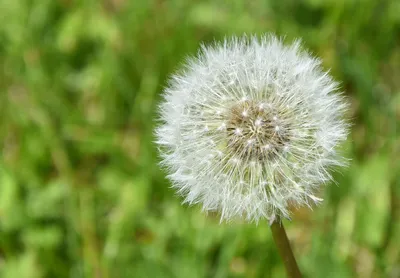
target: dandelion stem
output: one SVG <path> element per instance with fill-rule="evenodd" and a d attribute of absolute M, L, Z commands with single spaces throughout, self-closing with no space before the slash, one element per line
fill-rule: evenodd
<path fill-rule="evenodd" d="M 301 274 L 289 242 L 287 235 L 280 218 L 278 218 L 272 223 L 271 228 L 273 237 L 278 250 L 283 260 L 286 270 L 288 277 L 293 278 L 302 278 Z"/>

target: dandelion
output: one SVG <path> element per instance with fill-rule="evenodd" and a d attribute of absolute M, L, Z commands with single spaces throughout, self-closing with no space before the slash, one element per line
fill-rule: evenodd
<path fill-rule="evenodd" d="M 223 221 L 237 217 L 256 222 L 263 218 L 273 220 L 279 218 L 289 218 L 291 208 L 311 205 L 322 200 L 316 196 L 319 187 L 332 179 L 329 169 L 343 165 L 343 160 L 335 150 L 336 146 L 346 138 L 347 128 L 343 115 L 347 106 L 338 90 L 337 83 L 321 68 L 320 61 L 301 49 L 298 41 L 286 47 L 281 40 L 270 34 L 261 38 L 249 37 L 226 39 L 223 43 L 210 46 L 203 46 L 197 57 L 188 61 L 183 72 L 173 76 L 164 93 L 164 98 L 160 108 L 161 125 L 155 130 L 162 154 L 162 164 L 168 168 L 173 185 L 189 204 L 201 203 L 205 211 L 219 211 Z"/>

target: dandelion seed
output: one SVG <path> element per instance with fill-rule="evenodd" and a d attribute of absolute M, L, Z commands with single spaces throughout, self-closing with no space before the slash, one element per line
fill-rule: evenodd
<path fill-rule="evenodd" d="M 347 125 L 342 118 L 347 106 L 337 89 L 337 85 L 327 73 L 322 70 L 320 61 L 301 49 L 299 42 L 286 46 L 274 36 L 269 35 L 258 39 L 254 37 L 233 38 L 212 46 L 204 46 L 197 56 L 187 64 L 184 72 L 173 77 L 164 93 L 164 99 L 160 107 L 160 118 L 162 123 L 157 129 L 157 142 L 161 147 L 164 165 L 168 168 L 173 185 L 184 197 L 186 202 L 202 204 L 205 211 L 220 211 L 222 219 L 228 220 L 237 217 L 243 217 L 250 221 L 257 221 L 261 218 L 276 219 L 290 216 L 289 207 L 307 205 L 321 201 L 315 194 L 319 187 L 331 179 L 328 168 L 343 165 L 343 160 L 335 151 L 335 147 L 347 137 Z M 204 132 L 193 132 L 203 126 Z"/>
<path fill-rule="evenodd" d="M 262 122 L 263 121 L 259 118 L 255 121 L 255 125 L 257 126 L 261 126 Z"/>

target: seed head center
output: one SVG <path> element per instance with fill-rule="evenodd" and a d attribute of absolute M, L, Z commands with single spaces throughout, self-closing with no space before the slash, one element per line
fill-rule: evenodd
<path fill-rule="evenodd" d="M 262 103 L 246 100 L 232 106 L 229 111 L 227 124 L 228 146 L 233 154 L 247 160 L 252 160 L 256 159 L 261 160 L 268 159 L 282 151 L 284 147 L 289 141 L 288 130 L 283 121 L 280 120 L 278 112 Z"/>

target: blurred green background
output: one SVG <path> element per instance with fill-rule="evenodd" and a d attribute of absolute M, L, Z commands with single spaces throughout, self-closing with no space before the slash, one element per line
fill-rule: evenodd
<path fill-rule="evenodd" d="M 301 268 L 306 277 L 400 277 L 400 1 L 349 0 L 265 1 L 112 0 L 90 1 L 56 0 L 0 0 L 0 278 L 70 277 L 284 277 L 285 273 L 266 222 L 258 225 L 235 222 L 220 225 L 218 215 L 204 215 L 200 208 L 183 206 L 158 166 L 157 150 L 152 142 L 157 104 L 168 75 L 176 71 L 188 55 L 195 54 L 200 44 L 234 34 L 272 32 L 286 36 L 286 43 L 300 36 L 305 46 L 323 59 L 323 64 L 337 79 L 351 102 L 349 117 L 353 123 L 349 139 L 343 147 L 343 153 L 351 159 L 351 166 L 335 174 L 337 182 L 324 189 L 320 194 L 325 200 L 319 208 L 295 210 L 292 222 L 287 221 L 286 226 Z"/>

